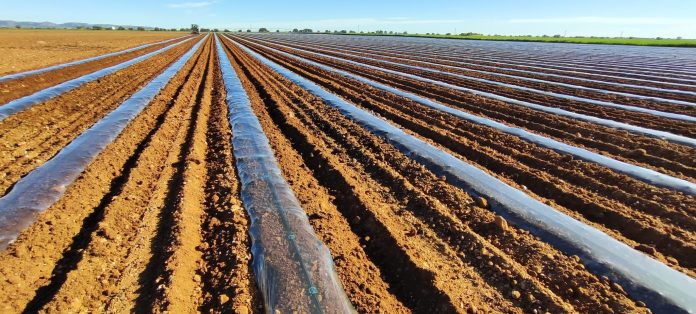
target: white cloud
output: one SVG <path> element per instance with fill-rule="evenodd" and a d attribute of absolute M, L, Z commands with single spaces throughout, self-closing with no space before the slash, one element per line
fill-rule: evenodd
<path fill-rule="evenodd" d="M 173 3 L 166 5 L 171 8 L 183 9 L 200 8 L 209 6 L 214 3 L 212 2 L 207 1 L 204 1 L 200 2 L 193 2 Z"/>
<path fill-rule="evenodd" d="M 675 19 L 655 17 L 609 17 L 587 16 L 581 17 L 570 17 L 548 18 L 522 19 L 512 19 L 507 22 L 517 24 L 596 24 L 619 25 L 696 25 L 696 19 Z"/>

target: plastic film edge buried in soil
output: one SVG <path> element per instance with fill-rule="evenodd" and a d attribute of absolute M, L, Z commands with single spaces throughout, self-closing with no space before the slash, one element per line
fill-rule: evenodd
<path fill-rule="evenodd" d="M 465 189 L 471 193 L 486 196 L 495 211 L 519 226 L 524 228 L 565 252 L 578 255 L 590 270 L 601 275 L 606 275 L 619 284 L 634 298 L 643 301 L 655 311 L 675 313 L 696 311 L 696 280 L 640 252 L 596 229 L 572 218 L 516 189 L 500 181 L 481 170 L 427 143 L 412 136 L 383 120 L 374 116 L 367 112 L 354 106 L 299 75 L 269 60 L 246 47 L 235 42 L 241 49 L 284 77 L 320 98 L 328 105 L 333 107 L 371 132 L 387 141 L 410 157 L 426 166 L 438 175 L 444 175 L 448 181 Z"/>
<path fill-rule="evenodd" d="M 151 43 L 149 43 L 126 49 L 95 56 L 79 60 L 63 63 L 42 68 L 33 70 L 10 74 L 4 76 L 0 76 L 0 82 L 18 79 L 30 76 L 47 72 L 85 63 L 123 54 L 143 49 L 154 45 L 163 44 L 187 37 L 188 35 Z"/>
<path fill-rule="evenodd" d="M 489 84 L 537 94 L 590 104 L 599 106 L 608 107 L 649 114 L 671 119 L 692 122 L 696 122 L 696 117 L 686 115 L 627 105 L 613 103 L 605 101 L 570 95 L 512 84 L 485 79 L 462 74 L 449 72 L 431 68 L 390 61 L 355 55 L 337 51 L 330 51 L 326 49 L 312 48 L 317 50 L 365 60 L 418 70 L 432 73 L 442 75 Z M 578 89 L 591 89 L 588 87 L 571 86 L 571 84 L 545 81 L 542 83 Z M 528 78 L 516 78 L 520 80 L 538 82 L 543 80 Z M 495 74 L 499 76 L 508 77 L 511 75 L 503 74 Z M 287 44 L 283 45 L 271 42 L 273 44 L 287 47 Z M 263 41 L 268 43 L 268 41 L 255 38 L 256 40 Z M 436 65 L 442 67 L 453 67 L 444 65 Z M 305 50 L 294 47 L 290 49 Z M 473 72 L 482 72 L 477 70 L 469 70 Z M 690 106 L 696 106 L 696 104 L 691 103 Z M 685 93 L 690 93 L 686 91 L 679 91 Z M 342 61 L 347 59 L 338 58 Z M 417 61 L 422 63 L 424 61 Z"/>
<path fill-rule="evenodd" d="M 696 196 L 696 184 L 649 169 L 617 160 L 582 148 L 570 145 L 515 127 L 511 126 L 486 118 L 455 109 L 431 100 L 366 78 L 358 75 L 281 51 L 274 48 L 263 46 L 265 48 L 280 54 L 320 68 L 320 69 L 354 79 L 371 86 L 409 99 L 421 104 L 453 115 L 474 123 L 487 126 L 561 153 L 569 154 L 584 160 L 598 164 L 656 186 L 664 187 Z"/>
<path fill-rule="evenodd" d="M 643 127 L 574 112 L 559 108 L 546 106 L 495 94 L 456 85 L 424 77 L 412 74 L 361 63 L 324 54 L 305 50 L 297 48 L 290 48 L 295 50 L 336 60 L 363 67 L 412 79 L 470 93 L 484 97 L 501 101 L 510 104 L 517 105 L 549 113 L 572 118 L 613 128 L 641 134 L 648 136 L 665 140 L 674 143 L 692 147 L 696 147 L 696 139 L 668 132 Z M 276 45 L 286 47 L 285 46 L 273 43 Z"/>
<path fill-rule="evenodd" d="M 169 50 L 194 38 L 189 38 L 184 40 L 177 42 L 141 56 L 136 57 L 127 61 L 108 67 L 96 71 L 61 83 L 47 88 L 30 95 L 19 98 L 0 106 L 0 122 L 9 117 L 17 113 L 27 109 L 35 105 L 59 96 L 84 84 L 98 79 L 140 62 Z"/>
<path fill-rule="evenodd" d="M 106 146 L 113 142 L 132 120 L 140 113 L 191 57 L 205 40 L 204 37 L 188 51 L 145 86 L 130 97 L 115 109 L 77 137 L 52 158 L 19 180 L 11 190 L 0 199 L 0 250 L 4 250 L 18 235 L 21 231 L 33 223 L 39 214 L 54 204 L 63 195 L 67 188 L 99 154 Z"/>
<path fill-rule="evenodd" d="M 563 66 L 563 63 L 559 64 L 541 63 L 531 61 L 532 59 L 526 61 L 526 66 L 523 60 L 512 60 L 508 58 L 497 58 L 489 59 L 493 56 L 487 55 L 473 55 L 470 53 L 462 53 L 452 54 L 451 51 L 434 50 L 430 49 L 427 53 L 433 53 L 437 56 L 448 58 L 455 58 L 459 60 L 471 60 L 488 63 L 528 68 L 543 69 L 548 68 L 563 72 L 577 74 L 586 74 L 622 78 L 626 78 L 621 76 L 616 75 L 598 74 L 600 73 L 627 74 L 636 75 L 642 77 L 647 77 L 659 80 L 668 80 L 692 83 L 696 83 L 696 79 L 690 79 L 684 78 L 656 76 L 658 75 L 623 70 L 619 71 L 602 68 L 600 69 L 575 66 Z M 404 47 L 394 47 L 393 49 L 403 52 Z M 652 74 L 657 72 L 646 69 Z M 348 42 L 345 39 L 341 41 L 344 43 Z M 449 42 L 446 44 L 458 43 L 456 42 Z M 543 43 L 546 47 L 549 43 Z M 404 40 L 407 38 L 402 38 L 399 40 Z M 640 70 L 646 70 L 644 67 Z M 590 71 L 584 72 L 578 70 Z"/>
<path fill-rule="evenodd" d="M 229 120 L 232 131 L 233 152 L 241 186 L 240 192 L 243 204 L 250 217 L 251 224 L 249 228 L 251 239 L 252 262 L 257 283 L 263 296 L 266 313 L 293 311 L 316 313 L 348 313 L 355 312 L 338 279 L 329 250 L 315 234 L 304 211 L 296 197 L 282 175 L 261 125 L 254 113 L 242 84 L 220 42 L 216 35 L 216 46 L 224 83 L 227 93 L 227 102 L 229 109 Z"/>
<path fill-rule="evenodd" d="M 570 79 L 583 82 L 603 84 L 619 87 L 624 87 L 642 89 L 647 86 L 608 81 L 550 73 L 532 71 L 510 68 L 486 65 L 476 64 L 469 62 L 446 60 L 445 61 L 460 65 L 456 66 L 420 60 L 421 59 L 437 61 L 438 59 L 431 56 L 416 55 L 412 58 L 405 57 L 397 51 L 383 48 L 374 53 L 379 56 L 393 59 L 411 61 L 446 68 L 460 70 L 464 70 L 487 75 L 497 76 L 528 81 L 553 85 L 605 94 L 609 94 L 664 103 L 673 105 L 696 106 L 696 103 L 653 96 L 648 96 L 598 88 L 543 79 L 538 79 L 525 76 L 512 75 L 494 71 L 478 70 L 471 67 L 477 67 L 534 75 L 564 79 Z M 366 53 L 371 53 L 375 51 L 363 47 L 358 48 L 354 48 L 357 52 Z M 661 84 L 671 84 L 682 87 L 692 87 L 694 85 L 666 82 L 658 82 Z M 332 48 L 336 51 L 347 52 L 352 52 L 347 48 L 342 47 L 338 48 Z M 317 43 L 313 43 L 313 46 L 326 48 L 327 44 Z M 649 82 L 653 81 L 630 78 L 633 80 Z M 292 41 L 292 44 L 299 45 L 301 42 Z M 289 42 L 283 42 L 285 45 Z"/>

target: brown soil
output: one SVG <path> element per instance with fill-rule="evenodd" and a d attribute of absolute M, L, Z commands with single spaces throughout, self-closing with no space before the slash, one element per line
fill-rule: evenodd
<path fill-rule="evenodd" d="M 83 30 L 59 30 L 1 29 L 0 34 L 0 53 L 3 57 L 3 61 L 0 65 L 0 75 L 3 75 L 31 70 L 82 59 L 137 46 L 144 44 L 182 36 L 187 34 L 180 32 L 101 31 Z"/>
<path fill-rule="evenodd" d="M 101 69 L 121 63 L 157 50 L 181 40 L 175 41 L 151 46 L 135 51 L 82 64 L 72 66 L 40 74 L 3 82 L 0 83 L 0 104 L 4 104 L 14 99 L 20 98 L 72 79 L 91 73 Z"/>
<path fill-rule="evenodd" d="M 648 185 L 594 164 L 580 161 L 567 162 L 565 157 L 550 150 L 531 145 L 518 138 L 459 119 L 399 97 L 395 97 L 361 83 L 346 79 L 339 75 L 328 75 L 322 71 L 310 66 L 308 75 L 328 89 L 355 103 L 367 108 L 432 141 L 489 171 L 503 180 L 536 194 L 544 201 L 553 200 L 563 211 L 580 213 L 582 217 L 601 225 L 611 233 L 620 233 L 619 238 L 629 238 L 628 243 L 637 246 L 633 241 L 654 247 L 659 251 L 682 261 L 682 265 L 693 271 L 694 265 L 690 261 L 696 260 L 696 249 L 693 245 L 696 227 L 696 222 L 688 213 L 696 204 L 692 197 L 678 198 L 677 193 L 667 189 L 656 190 Z M 307 75 L 307 71 L 294 64 L 287 63 L 287 58 L 280 62 L 292 70 Z M 652 192 L 658 199 L 665 200 L 676 197 L 673 203 L 655 202 L 643 196 Z M 670 260 L 658 255 L 666 262 Z"/>
<path fill-rule="evenodd" d="M 651 92 L 630 87 L 623 87 L 592 82 L 582 81 L 569 78 L 551 77 L 541 75 L 549 73 L 548 69 L 534 69 L 537 74 L 517 72 L 508 70 L 485 67 L 481 63 L 468 61 L 466 65 L 458 64 L 456 60 L 463 61 L 465 60 L 450 57 L 434 52 L 429 52 L 425 50 L 410 51 L 404 51 L 386 46 L 362 45 L 358 42 L 347 45 L 339 42 L 325 43 L 293 41 L 285 40 L 280 42 L 287 44 L 297 44 L 299 48 L 315 47 L 352 53 L 365 53 L 374 58 L 400 62 L 407 60 L 427 62 L 457 67 L 461 70 L 454 72 L 506 82 L 527 84 L 521 81 L 508 81 L 500 77 L 475 73 L 465 70 L 470 69 L 528 77 L 595 88 L 653 96 L 671 98 L 675 96 L 667 92 Z M 633 81 L 629 78 L 586 77 L 584 78 L 603 80 L 609 82 L 646 86 L 687 91 L 696 91 L 696 86 L 679 86 L 671 85 L 667 82 L 649 81 Z M 581 96 L 604 100 L 626 102 L 630 105 L 647 106 L 651 103 L 628 98 L 587 92 L 580 92 Z M 655 109 L 670 111 L 674 110 L 685 113 L 694 113 L 693 107 L 666 105 L 661 105 Z M 436 65 L 415 64 L 426 67 L 438 68 Z M 583 78 L 573 73 L 573 77 Z M 439 68 L 446 71 L 452 71 L 445 68 Z M 531 84 L 530 87 L 536 87 L 540 86 Z M 561 75 L 569 76 L 567 73 Z"/>
<path fill-rule="evenodd" d="M 379 269 L 391 293 L 406 306 L 417 312 L 436 309 L 450 311 L 484 310 L 508 312 L 542 310 L 566 312 L 580 311 L 593 302 L 598 309 L 604 294 L 614 300 L 606 304 L 618 311 L 637 310 L 624 296 L 616 294 L 600 280 L 583 269 L 574 257 L 565 256 L 522 230 L 511 227 L 498 228 L 494 222 L 497 218 L 488 210 L 475 206 L 473 200 L 464 192 L 451 186 L 376 137 L 353 123 L 322 102 L 251 59 L 235 47 L 230 47 L 264 100 L 263 105 L 256 105 L 257 115 L 266 110 L 275 126 L 263 124 L 273 143 L 276 137 L 289 139 L 293 149 L 299 153 L 319 184 L 313 191 L 327 190 L 335 199 L 333 203 L 352 231 L 361 241 L 368 257 Z M 325 218 L 318 214 L 312 222 L 320 227 Z M 282 168 L 295 169 L 284 158 L 279 161 Z M 292 181 L 292 185 L 301 185 L 295 191 L 313 188 Z M 343 282 L 350 295 L 350 283 Z M 564 276 L 573 280 L 555 281 Z M 575 291 L 580 291 L 585 297 L 578 297 Z M 557 276 L 548 275 L 550 271 L 557 272 Z"/>
<path fill-rule="evenodd" d="M 696 180 L 696 162 L 687 156 L 696 153 L 696 149 L 669 143 L 665 141 L 613 129 L 509 104 L 499 101 L 455 91 L 432 84 L 424 83 L 394 75 L 387 74 L 344 63 L 295 52 L 300 56 L 346 70 L 386 84 L 394 86 L 419 95 L 439 101 L 450 106 L 495 120 L 531 130 L 572 145 L 581 147 L 605 154 L 617 159 L 646 167 L 691 181 Z"/>
<path fill-rule="evenodd" d="M 341 58 L 388 69 L 411 74 L 481 91 L 494 93 L 499 95 L 552 107 L 556 107 L 584 114 L 674 133 L 691 137 L 696 136 L 696 128 L 693 123 L 655 116 L 649 114 L 602 106 L 583 103 L 578 101 L 564 99 L 532 92 L 515 90 L 511 88 L 459 78 L 445 73 L 434 73 L 417 69 L 413 69 L 403 66 L 362 59 L 358 57 L 352 57 L 330 53 Z M 544 84 L 504 78 L 499 78 L 494 80 L 515 85 L 525 86 L 541 90 L 582 97 L 588 96 L 586 92 Z M 661 105 L 657 103 L 648 101 L 637 101 L 645 107 L 661 110 L 668 110 L 693 115 L 696 107 L 684 106 Z M 682 100 L 696 102 L 696 97 L 676 94 L 662 94 L 652 91 L 649 95 L 658 96 L 670 96 Z M 493 77 L 474 73 L 443 68 L 439 68 L 439 70 L 469 75 L 489 79 Z M 400 64 L 424 66 L 408 60 L 399 60 Z M 308 50 L 317 50 L 306 45 L 291 45 L 297 48 Z M 611 100 L 605 96 L 599 97 L 589 97 L 603 100 Z M 628 103 L 631 105 L 636 104 L 635 100 Z M 316 51 L 322 53 L 327 53 L 323 51 Z M 370 55 L 368 57 L 375 58 Z"/>
<path fill-rule="evenodd" d="M 253 272 L 248 215 L 241 201 L 224 88 L 212 35 L 150 104 L 126 128 L 67 189 L 63 197 L 43 213 L 0 256 L 0 302 L 3 313 L 52 312 L 262 313 L 264 304 Z M 621 286 L 586 269 L 579 257 L 568 255 L 490 211 L 486 199 L 467 194 L 312 95 L 263 65 L 227 40 L 221 40 L 273 150 L 282 173 L 308 215 L 315 232 L 330 250 L 340 282 L 359 313 L 505 312 L 510 313 L 650 313 L 643 303 L 628 296 Z M 390 121 L 412 134 L 480 168 L 552 206 L 688 274 L 696 273 L 695 198 L 646 184 L 597 165 L 573 159 L 500 132 L 465 121 L 266 50 L 263 45 L 246 45 L 349 101 Z M 194 41 L 0 121 L 0 187 L 3 196 L 18 179 L 56 154 L 64 146 L 139 89 L 192 46 Z M 526 109 L 321 58 L 313 59 L 428 97 L 457 108 L 531 130 L 565 142 L 696 182 L 695 149 Z M 54 83 L 66 78 L 58 72 L 40 76 Z M 108 59 L 88 66 L 95 70 L 117 60 Z M 300 293 L 282 297 L 301 303 Z"/>
<path fill-rule="evenodd" d="M 87 83 L 71 91 L 13 115 L 0 122 L 0 141 L 5 144 L 0 146 L 0 194 L 4 194 L 12 184 L 34 168 L 52 157 L 63 147 L 146 84 L 194 45 L 196 41 L 190 41 L 152 58 L 92 82 Z"/>
<path fill-rule="evenodd" d="M 230 174 L 229 130 L 225 119 L 211 118 L 212 114 L 225 113 L 224 90 L 219 88 L 221 79 L 216 71 L 212 37 L 158 96 L 98 158 L 68 190 L 61 200 L 41 215 L 36 223 L 22 233 L 17 240 L 0 257 L 3 262 L 0 271 L 7 280 L 0 283 L 6 312 L 33 311 L 39 310 L 67 312 L 94 310 L 118 312 L 131 311 L 159 311 L 194 312 L 205 306 L 217 312 L 245 309 L 255 311 L 260 301 L 250 274 L 247 228 L 248 222 L 244 211 L 229 207 L 224 204 L 239 204 L 234 173 L 223 178 L 221 174 Z M 217 225 L 225 229 L 229 237 L 221 243 L 203 226 Z M 238 280 L 234 287 L 214 288 L 215 284 L 229 276 Z M 224 250 L 226 246 L 232 250 L 217 253 L 210 250 Z M 228 158 L 210 160 L 219 154 Z M 215 217 L 229 217 L 222 222 Z"/>

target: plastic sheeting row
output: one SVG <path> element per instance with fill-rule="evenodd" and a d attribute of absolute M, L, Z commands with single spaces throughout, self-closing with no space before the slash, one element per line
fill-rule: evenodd
<path fill-rule="evenodd" d="M 415 46 L 414 40 L 420 40 L 417 38 L 399 38 L 400 44 L 407 43 L 408 50 L 403 45 L 399 46 L 392 42 L 391 45 L 395 47 L 394 49 L 406 54 L 410 54 L 417 50 L 419 54 L 424 51 L 436 57 L 462 59 L 510 66 L 543 69 L 551 69 L 568 73 L 580 73 L 594 75 L 603 75 L 598 73 L 609 73 L 609 77 L 617 74 L 626 75 L 632 75 L 661 80 L 679 81 L 681 82 L 694 83 L 696 80 L 676 77 L 668 77 L 656 75 L 656 71 L 643 68 L 633 71 L 625 69 L 619 70 L 614 70 L 605 66 L 597 68 L 579 65 L 567 66 L 563 62 L 545 63 L 541 62 L 537 59 L 517 60 L 513 58 L 502 58 L 491 55 L 489 51 L 473 53 L 466 51 L 460 51 L 453 53 L 439 49 L 432 49 L 432 45 L 426 46 L 427 50 L 422 48 L 422 42 L 419 43 L 421 46 Z M 353 45 L 356 38 L 347 39 L 347 37 L 342 37 L 341 42 Z M 451 45 L 454 41 L 447 41 L 446 45 Z M 617 75 L 616 78 L 625 78 L 627 77 Z M 450 47 L 439 47 L 442 48 L 452 48 Z M 644 50 L 645 47 L 638 47 Z M 413 39 L 408 42 L 407 39 Z M 545 46 L 549 44 L 544 43 Z"/>
<path fill-rule="evenodd" d="M 516 90 L 538 94 L 605 107 L 618 108 L 624 110 L 649 114 L 666 118 L 691 122 L 696 122 L 696 117 L 676 113 L 666 112 L 640 107 L 625 105 L 570 95 L 547 91 L 506 83 L 439 70 L 435 69 L 395 62 L 360 56 L 323 49 L 313 48 L 315 50 L 381 63 L 401 67 L 443 75 L 504 87 Z M 578 89 L 591 89 L 587 87 L 581 87 L 563 83 L 551 82 L 536 79 L 516 77 L 504 74 L 496 74 L 500 76 L 511 77 L 516 79 L 543 83 Z M 673 93 L 692 94 L 696 95 L 696 93 L 685 91 L 677 91 L 669 90 Z M 437 65 L 443 67 L 448 67 L 455 68 L 451 66 Z M 469 70 L 476 72 L 486 72 L 484 71 L 479 71 Z M 322 54 L 325 57 L 330 55 Z"/>
<path fill-rule="evenodd" d="M 57 155 L 32 171 L 17 182 L 10 192 L 0 199 L 0 250 L 4 249 L 16 238 L 18 234 L 35 220 L 38 214 L 53 205 L 64 193 L 69 185 L 73 183 L 84 170 L 98 155 L 105 147 L 115 140 L 123 130 L 150 102 L 192 56 L 205 39 L 201 39 L 198 43 L 145 86 L 104 117 L 62 149 Z"/>
<path fill-rule="evenodd" d="M 437 61 L 440 59 L 427 56 L 418 56 L 418 59 L 410 58 L 394 52 L 387 48 L 377 50 L 363 48 L 341 49 L 334 46 L 333 50 L 347 51 L 351 52 L 360 51 L 378 55 L 393 59 L 411 61 L 434 66 L 459 70 L 463 70 L 488 75 L 504 77 L 513 79 L 540 83 L 594 92 L 604 94 L 609 94 L 676 105 L 692 106 L 696 106 L 696 103 L 652 96 L 648 96 L 584 86 L 560 82 L 532 78 L 524 76 L 512 75 L 499 72 L 479 70 L 470 67 L 473 66 L 497 70 L 521 73 L 540 76 L 574 80 L 583 82 L 596 83 L 614 86 L 665 92 L 671 92 L 671 89 L 657 88 L 649 86 L 629 84 L 578 77 L 548 73 L 476 64 L 458 61 L 448 61 L 462 66 L 454 66 L 433 62 L 418 60 L 423 59 Z M 667 82 L 661 83 L 662 84 L 674 85 L 687 88 L 694 87 L 693 85 Z M 639 80 L 651 83 L 655 83 L 654 81 L 644 80 Z M 313 44 L 321 47 L 325 47 L 328 45 Z M 349 53 L 349 55 L 356 56 L 355 54 Z"/>
<path fill-rule="evenodd" d="M 612 68 L 621 71 L 625 70 L 640 71 L 651 73 L 670 73 L 694 75 L 693 56 L 689 51 L 678 47 L 653 47 L 598 45 L 576 45 L 545 43 L 496 42 L 487 42 L 487 47 L 474 50 L 468 49 L 469 43 L 449 40 L 442 43 L 457 53 L 461 53 L 463 48 L 465 54 L 483 55 L 487 58 L 496 58 L 504 60 L 535 61 L 553 65 L 558 64 L 563 64 L 575 67 L 584 67 L 602 69 Z M 634 52 L 629 54 L 625 52 Z"/>
<path fill-rule="evenodd" d="M 246 47 L 239 45 L 245 51 L 287 79 L 324 100 L 326 104 L 335 108 L 352 120 L 396 147 L 415 160 L 423 164 L 436 174 L 445 176 L 448 181 L 467 190 L 471 193 L 486 196 L 493 209 L 513 223 L 529 230 L 546 241 L 569 253 L 578 255 L 591 270 L 608 276 L 619 283 L 635 298 L 642 300 L 655 310 L 670 312 L 696 312 L 696 280 L 659 262 L 600 231 L 570 217 L 489 175 L 485 172 L 427 143 L 412 136 L 383 120 L 347 102 L 297 74 L 269 60 Z"/>
<path fill-rule="evenodd" d="M 145 44 L 127 49 L 96 56 L 80 60 L 65 63 L 51 66 L 39 69 L 33 70 L 7 75 L 0 77 L 0 82 L 23 78 L 26 77 L 51 71 L 85 63 L 98 60 L 131 52 L 143 49 L 152 46 L 166 43 L 180 39 L 187 36 L 185 36 L 175 38 L 146 44 Z"/>
<path fill-rule="evenodd" d="M 234 155 L 241 185 L 241 198 L 251 220 L 250 231 L 252 245 L 253 267 L 257 283 L 263 295 L 266 312 L 271 313 L 351 313 L 353 309 L 343 290 L 334 268 L 333 261 L 327 248 L 316 236 L 304 211 L 278 168 L 271 148 L 261 126 L 250 105 L 248 97 L 216 35 L 216 45 L 226 91 L 229 110 L 229 119 L 233 136 L 232 142 Z"/>
<path fill-rule="evenodd" d="M 143 61 L 149 58 L 162 53 L 186 42 L 193 38 L 189 38 L 157 50 L 113 66 L 108 67 L 74 79 L 56 85 L 27 96 L 11 101 L 4 105 L 0 106 L 0 122 L 12 115 L 29 108 L 34 105 L 48 100 L 61 95 L 86 83 L 93 81 L 120 70 Z"/>
<path fill-rule="evenodd" d="M 541 111 L 568 117 L 609 127 L 628 131 L 666 140 L 675 143 L 685 145 L 692 147 L 696 147 L 696 139 L 663 131 L 651 129 L 611 120 L 596 117 L 569 111 L 560 108 L 550 107 L 511 98 L 460 86 L 407 73 L 397 71 L 344 59 L 320 53 L 305 50 L 297 48 L 291 48 L 291 49 L 314 55 L 336 60 L 358 66 L 404 77 L 445 87 L 466 92 L 485 97 L 502 101 L 511 104 L 522 106 Z"/>
<path fill-rule="evenodd" d="M 517 69 L 504 66 L 492 66 L 470 62 L 456 61 L 452 60 L 451 62 L 458 64 L 481 67 L 514 72 L 521 73 L 539 75 L 551 77 L 565 78 L 589 82 L 600 83 L 625 87 L 630 87 L 643 88 L 643 85 L 626 84 L 610 81 L 606 81 L 559 74 L 555 74 L 546 72 L 541 72 Z M 557 70 L 561 72 L 577 74 L 591 74 L 592 76 L 603 77 L 648 83 L 657 83 L 679 87 L 693 87 L 695 84 L 690 84 L 670 82 L 665 82 L 645 79 L 593 73 L 587 73 L 576 71 L 571 71 Z M 394 55 L 403 55 L 403 52 L 392 49 L 386 48 L 379 51 L 384 52 L 388 52 Z M 419 57 L 432 60 L 441 60 L 430 54 L 418 54 Z M 545 70 L 547 68 L 540 67 L 513 65 L 519 67 L 535 68 Z M 487 63 L 508 65 L 500 62 L 490 61 L 486 61 Z M 676 79 L 677 82 L 682 80 Z"/>
<path fill-rule="evenodd" d="M 668 188 L 696 196 L 696 184 L 649 169 L 627 163 L 592 152 L 582 148 L 572 146 L 558 141 L 492 120 L 449 107 L 431 100 L 354 74 L 269 47 L 264 48 L 285 56 L 313 65 L 329 72 L 337 73 L 375 87 L 412 100 L 429 107 L 451 114 L 469 121 L 487 126 L 554 150 L 563 153 L 572 155 L 584 160 L 596 163 L 651 184 Z"/>

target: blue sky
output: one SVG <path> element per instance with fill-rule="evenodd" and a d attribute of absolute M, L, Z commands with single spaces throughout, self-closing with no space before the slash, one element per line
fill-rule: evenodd
<path fill-rule="evenodd" d="M 452 33 L 471 32 L 490 34 L 536 35 L 549 34 L 612 36 L 677 37 L 696 38 L 696 0 L 478 0 L 474 1 L 424 0 L 416 1 L 374 0 L 321 1 L 307 0 L 268 0 L 264 1 L 212 0 L 207 1 L 191 0 L 152 1 L 136 0 L 105 1 L 56 0 L 16 1 L 0 0 L 0 19 L 30 21 L 77 22 L 179 27 L 197 23 L 204 27 L 238 29 L 266 27 L 272 29 L 312 28 L 317 29 L 375 30 L 379 29 L 396 31 Z"/>

